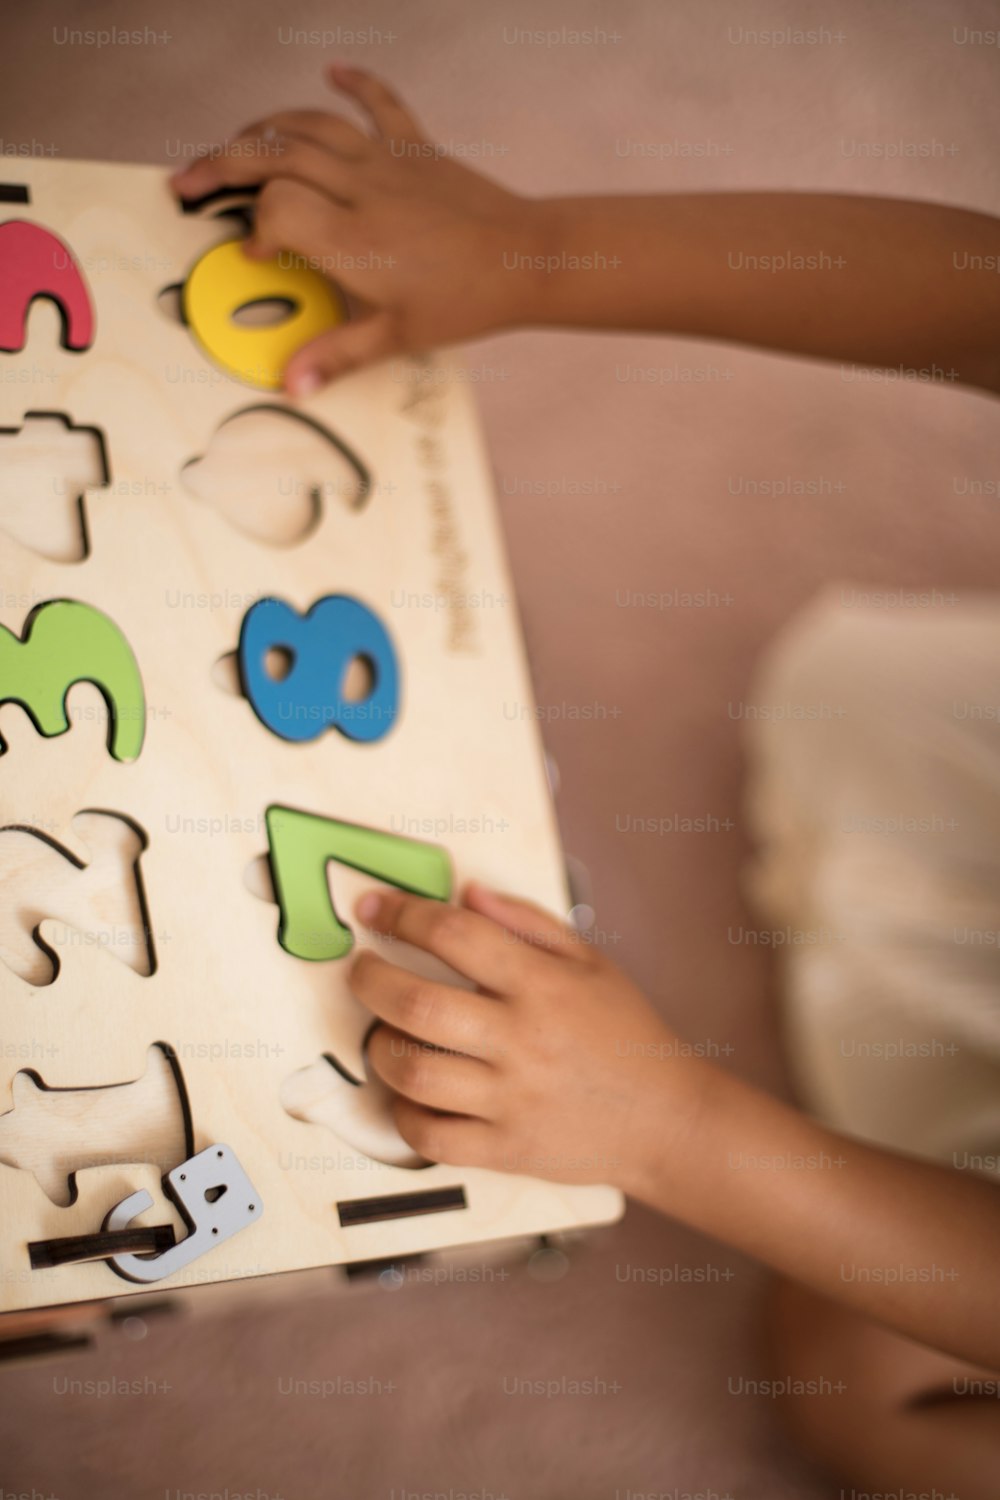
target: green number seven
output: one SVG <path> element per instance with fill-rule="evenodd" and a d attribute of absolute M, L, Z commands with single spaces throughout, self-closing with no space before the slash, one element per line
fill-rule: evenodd
<path fill-rule="evenodd" d="M 326 865 L 333 860 L 413 893 L 440 900 L 449 899 L 452 883 L 449 855 L 440 846 L 280 806 L 270 806 L 266 813 L 271 866 L 280 913 L 279 943 L 295 957 L 316 961 L 343 958 L 354 946 L 351 931 L 340 922 L 332 904 L 326 877 Z"/>
<path fill-rule="evenodd" d="M 71 686 L 80 681 L 94 682 L 104 696 L 110 713 L 108 749 L 119 762 L 137 759 L 144 740 L 146 709 L 143 687 L 138 665 L 126 638 L 110 618 L 88 604 L 57 599 L 41 605 L 29 614 L 23 639 L 0 625 L 0 702 L 13 701 L 22 704 L 43 736 L 55 736 L 70 729 L 65 700 Z"/>

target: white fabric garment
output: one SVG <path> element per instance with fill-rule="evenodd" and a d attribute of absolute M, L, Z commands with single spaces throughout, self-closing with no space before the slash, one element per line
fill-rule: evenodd
<path fill-rule="evenodd" d="M 758 851 L 747 873 L 750 898 L 783 957 L 783 1003 L 789 1056 L 803 1104 L 832 1126 L 865 1139 L 971 1170 L 1000 1171 L 1000 598 L 961 603 L 949 594 L 879 594 L 849 584 L 830 589 L 787 627 L 761 663 L 747 722 L 748 778 L 747 811 Z"/>

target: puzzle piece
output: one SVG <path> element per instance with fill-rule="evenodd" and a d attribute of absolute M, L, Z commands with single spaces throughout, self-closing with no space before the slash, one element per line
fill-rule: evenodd
<path fill-rule="evenodd" d="M 213 362 L 244 383 L 263 389 L 281 389 L 285 365 L 300 347 L 345 319 L 345 307 L 330 281 L 319 272 L 304 265 L 285 265 L 280 258 L 262 262 L 249 260 L 243 253 L 241 240 L 229 240 L 212 248 L 195 264 L 182 289 L 182 314 L 195 339 Z M 258 303 L 288 304 L 289 314 L 280 321 L 259 326 L 237 321 L 236 315 Z"/>
<path fill-rule="evenodd" d="M 37 607 L 28 615 L 22 640 L 0 625 L 0 703 L 13 700 L 26 709 L 39 732 L 49 737 L 69 729 L 65 700 L 70 687 L 78 681 L 91 681 L 102 692 L 110 712 L 108 747 L 113 757 L 124 762 L 136 759 L 141 751 L 145 729 L 145 698 L 138 665 L 126 638 L 110 618 L 88 604 L 56 599 Z"/>
<path fill-rule="evenodd" d="M 161 1043 L 148 1048 L 146 1070 L 137 1081 L 77 1089 L 51 1088 L 29 1071 L 18 1072 L 13 1079 L 13 1108 L 0 1116 L 0 1163 L 32 1172 L 49 1199 L 66 1206 L 76 1199 L 74 1174 L 83 1168 L 122 1163 L 152 1163 L 164 1173 L 190 1156 L 193 1148 L 188 1103 L 183 1079 L 175 1059 Z"/>
<path fill-rule="evenodd" d="M 88 349 L 94 340 L 95 324 L 92 299 L 81 271 L 68 247 L 54 234 L 40 225 L 21 220 L 9 220 L 0 225 L 0 350 L 17 353 L 24 349 L 28 314 L 35 298 L 48 298 L 55 302 L 62 320 L 62 346 L 68 350 L 81 351 Z"/>
<path fill-rule="evenodd" d="M 272 598 L 257 600 L 243 617 L 238 650 L 240 674 L 246 696 L 261 722 L 281 738 L 299 743 L 314 739 L 334 727 L 351 740 L 369 743 L 382 739 L 391 729 L 399 712 L 399 672 L 395 648 L 385 627 L 373 611 L 350 596 L 332 595 L 320 599 L 302 616 L 284 601 Z M 348 698 L 344 680 L 350 667 L 359 657 L 370 666 L 370 683 L 363 699 Z M 270 669 L 269 655 L 284 652 L 288 669 L 280 674 Z"/>
<path fill-rule="evenodd" d="M 28 412 L 20 428 L 0 429 L 0 526 L 12 537 L 38 554 L 60 562 L 80 562 L 89 551 L 84 494 L 87 489 L 107 486 L 110 477 L 102 434 L 94 427 L 77 427 L 62 413 Z"/>
<path fill-rule="evenodd" d="M 176 1166 L 165 1177 L 161 1185 L 184 1219 L 188 1232 L 180 1241 L 152 1257 L 129 1252 L 115 1254 L 110 1259 L 111 1267 L 126 1279 L 149 1285 L 186 1270 L 193 1262 L 247 1227 L 264 1213 L 260 1196 L 231 1148 L 217 1142 Z M 153 1207 L 153 1198 L 146 1189 L 139 1189 L 115 1206 L 105 1220 L 105 1229 L 113 1233 L 126 1232 L 134 1219 Z"/>
<path fill-rule="evenodd" d="M 416 894 L 441 900 L 450 898 L 452 883 L 450 859 L 446 851 L 437 845 L 280 806 L 270 806 L 266 813 L 272 876 L 280 910 L 279 943 L 291 955 L 314 961 L 343 958 L 353 947 L 353 933 L 337 918 L 326 879 L 326 865 L 333 860 Z"/>
<path fill-rule="evenodd" d="M 302 540 L 319 521 L 323 501 L 336 500 L 355 510 L 362 507 L 371 490 L 371 475 L 361 460 L 332 430 L 296 411 L 262 404 L 236 413 L 221 425 L 204 455 L 190 461 L 181 472 L 185 488 L 220 512 L 231 525 L 251 538 L 276 546 L 289 546 Z"/>
<path fill-rule="evenodd" d="M 341 683 L 341 693 L 347 702 L 361 702 L 371 693 L 374 675 L 365 658 L 357 656 L 350 661 Z M 238 652 L 228 652 L 216 660 L 210 670 L 210 676 L 214 684 L 228 695 L 240 698 L 245 697 L 239 671 Z M 277 665 L 269 657 L 264 658 L 268 668 Z M 273 654 L 280 658 L 281 652 L 276 650 Z"/>
<path fill-rule="evenodd" d="M 87 810 L 73 818 L 73 827 L 93 854 L 86 866 L 53 839 L 27 828 L 10 827 L 0 830 L 0 961 L 33 986 L 51 984 L 57 976 L 61 960 L 59 949 L 45 946 L 37 932 L 45 917 L 62 924 L 61 929 L 48 928 L 50 937 L 58 936 L 67 948 L 80 944 L 105 948 L 141 976 L 149 976 L 155 968 L 153 941 L 147 918 L 139 861 L 147 842 L 144 834 L 123 816 Z"/>
<path fill-rule="evenodd" d="M 307 1067 L 294 1072 L 284 1082 L 280 1091 L 280 1103 L 290 1115 L 302 1121 L 319 1124 L 331 1130 L 344 1142 L 370 1159 L 399 1167 L 416 1168 L 427 1164 L 400 1136 L 392 1120 L 391 1110 L 392 1092 L 375 1074 L 362 1081 L 355 1078 L 328 1053 Z"/>

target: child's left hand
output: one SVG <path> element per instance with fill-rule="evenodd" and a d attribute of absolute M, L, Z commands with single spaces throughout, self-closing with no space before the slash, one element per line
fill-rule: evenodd
<path fill-rule="evenodd" d="M 370 892 L 358 903 L 358 917 L 374 930 L 422 948 L 477 984 L 478 993 L 422 978 L 367 950 L 355 959 L 349 980 L 356 997 L 382 1021 L 369 1042 L 369 1064 L 396 1094 L 395 1119 L 402 1136 L 423 1157 L 456 1165 L 480 1166 L 567 1182 L 613 1184 L 639 1195 L 653 1170 L 663 1173 L 664 1157 L 678 1146 L 696 1112 L 709 1066 L 678 1053 L 677 1039 L 642 993 L 583 937 L 531 904 L 472 886 L 460 908 L 400 893 Z"/>

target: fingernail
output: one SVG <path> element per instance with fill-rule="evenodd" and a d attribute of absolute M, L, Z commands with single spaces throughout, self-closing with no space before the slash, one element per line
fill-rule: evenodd
<path fill-rule="evenodd" d="M 318 371 L 314 369 L 306 369 L 287 378 L 286 387 L 294 396 L 307 396 L 319 390 L 322 384 L 322 379 Z"/>
<path fill-rule="evenodd" d="M 381 898 L 377 892 L 370 892 L 363 895 L 356 904 L 355 911 L 360 921 L 370 923 L 377 917 L 381 904 Z"/>

